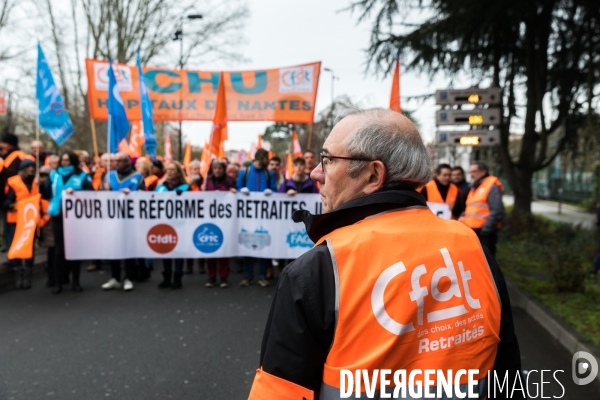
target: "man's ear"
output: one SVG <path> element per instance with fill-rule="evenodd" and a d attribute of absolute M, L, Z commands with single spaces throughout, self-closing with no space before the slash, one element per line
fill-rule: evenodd
<path fill-rule="evenodd" d="M 378 191 L 382 187 L 385 182 L 387 174 L 386 173 L 386 169 L 384 165 L 381 161 L 377 160 L 372 162 L 364 169 L 366 175 L 366 181 L 367 183 L 363 191 L 366 194 L 370 194 Z"/>

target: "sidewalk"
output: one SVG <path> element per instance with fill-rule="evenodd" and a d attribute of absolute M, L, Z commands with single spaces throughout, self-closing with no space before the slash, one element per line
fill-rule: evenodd
<path fill-rule="evenodd" d="M 594 229 L 595 225 L 594 226 L 595 215 L 587 212 L 580 208 L 575 206 L 563 204 L 561 206 L 561 214 L 558 214 L 558 203 L 552 201 L 536 200 L 532 202 L 531 208 L 533 213 L 542 215 L 554 221 L 570 223 L 574 225 L 580 225 L 584 228 L 589 229 Z M 503 195 L 503 201 L 506 207 L 514 203 L 514 197 L 509 195 Z"/>

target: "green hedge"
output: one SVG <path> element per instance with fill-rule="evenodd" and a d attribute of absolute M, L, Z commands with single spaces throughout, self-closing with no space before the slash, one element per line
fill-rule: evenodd
<path fill-rule="evenodd" d="M 502 270 L 507 277 L 516 283 L 531 296 L 543 303 L 585 337 L 597 346 L 600 346 L 600 277 L 590 275 L 591 262 L 597 253 L 600 242 L 598 232 L 588 230 L 568 224 L 555 222 L 539 216 L 526 218 L 513 216 L 510 213 L 501 231 L 497 251 L 497 260 Z"/>

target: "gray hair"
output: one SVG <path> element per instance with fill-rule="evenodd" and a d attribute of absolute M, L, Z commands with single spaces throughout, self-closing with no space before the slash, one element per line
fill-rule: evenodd
<path fill-rule="evenodd" d="M 188 168 L 192 168 L 190 167 L 195 166 L 197 165 L 200 169 L 201 165 L 201 162 L 197 160 L 194 160 L 190 162 Z"/>
<path fill-rule="evenodd" d="M 351 112 L 348 116 L 358 116 L 366 118 L 365 122 L 345 139 L 343 144 L 350 156 L 382 161 L 386 169 L 386 177 L 385 186 L 392 184 L 400 184 L 415 188 L 423 186 L 431 180 L 431 173 L 432 167 L 431 158 L 415 126 L 407 118 L 404 123 L 400 122 L 394 113 L 389 110 L 379 108 Z M 365 161 L 351 161 L 348 171 L 351 178 L 358 177 L 360 170 L 365 166 Z"/>

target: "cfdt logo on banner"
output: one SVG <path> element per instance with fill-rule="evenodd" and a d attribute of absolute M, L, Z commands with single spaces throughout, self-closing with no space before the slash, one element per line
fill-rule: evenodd
<path fill-rule="evenodd" d="M 130 68 L 126 66 L 113 65 L 113 68 L 117 82 L 117 86 L 120 91 L 132 91 L 133 85 L 133 81 Z M 94 69 L 95 85 L 98 90 L 108 90 L 108 73 L 109 65 L 107 64 L 94 63 Z"/>
<path fill-rule="evenodd" d="M 147 238 L 147 244 L 153 251 L 159 254 L 166 254 L 172 252 L 175 248 L 178 242 L 178 235 L 174 228 L 166 224 L 160 224 L 153 227 L 148 231 Z"/>
<path fill-rule="evenodd" d="M 313 66 L 305 66 L 301 67 L 283 68 L 279 71 L 279 93 L 301 92 L 305 92 L 309 93 L 313 91 L 314 70 Z"/>

